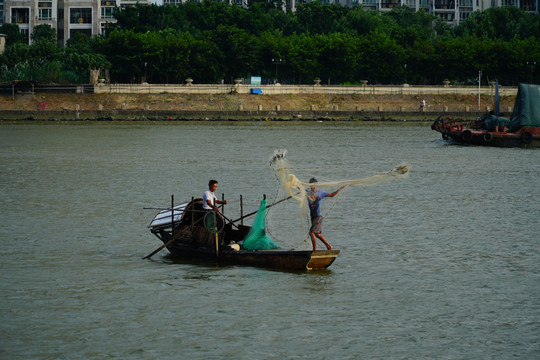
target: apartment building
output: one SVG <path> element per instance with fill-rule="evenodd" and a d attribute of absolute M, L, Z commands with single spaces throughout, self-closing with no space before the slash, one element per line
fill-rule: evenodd
<path fill-rule="evenodd" d="M 58 28 L 57 15 L 58 9 L 57 5 L 58 1 L 54 0 L 43 0 L 39 1 L 33 0 L 0 0 L 0 5 L 3 23 L 12 23 L 18 25 L 21 33 L 22 33 L 28 37 L 34 27 L 41 24 L 46 24 L 54 28 Z"/>
<path fill-rule="evenodd" d="M 428 13 L 433 14 L 442 18 L 453 25 L 457 25 L 468 17 L 475 11 L 483 11 L 489 8 L 494 7 L 512 6 L 521 8 L 528 12 L 538 13 L 539 0 L 321 0 L 322 3 L 334 3 L 351 8 L 361 6 L 366 10 L 371 10 L 388 11 L 397 6 L 408 6 L 417 11 L 423 9 Z M 294 11 L 298 5 L 305 2 L 314 1 L 312 0 L 285 0 L 288 8 Z"/>
<path fill-rule="evenodd" d="M 57 30 L 58 40 L 63 46 L 75 33 L 82 33 L 89 36 L 102 34 L 107 23 L 115 22 L 113 14 L 116 7 L 123 7 L 134 6 L 138 3 L 149 4 L 151 0 L 35 0 L 0 0 L 0 24 L 7 23 L 13 23 L 19 25 L 20 31 L 27 36 L 29 43 L 31 42 L 29 36 L 36 25 L 46 24 Z"/>
<path fill-rule="evenodd" d="M 343 5 L 350 3 L 351 7 L 362 5 L 364 9 L 368 9 L 384 11 L 389 11 L 394 7 L 402 5 L 408 6 L 412 8 L 416 11 L 423 9 L 428 13 L 433 14 L 442 18 L 453 25 L 457 25 L 469 16 L 476 11 L 483 11 L 489 8 L 494 7 L 514 6 L 523 9 L 528 12 L 538 13 L 539 0 L 337 0 Z"/>
<path fill-rule="evenodd" d="M 433 14 L 442 18 L 451 24 L 456 25 L 463 21 L 475 11 L 482 11 L 492 7 L 514 6 L 523 9 L 528 12 L 538 13 L 539 0 L 319 0 L 323 3 L 331 3 L 340 4 L 345 7 L 353 8 L 361 5 L 366 10 L 390 11 L 394 7 L 402 5 L 408 6 L 418 11 L 423 8 L 427 13 Z M 315 0 L 283 0 L 284 10 L 288 9 L 294 11 L 300 4 Z M 247 0 L 222 0 L 226 3 L 247 7 Z M 163 5 L 177 5 L 185 2 L 189 0 L 163 0 Z"/>
<path fill-rule="evenodd" d="M 106 24 L 115 21 L 113 15 L 116 7 L 126 7 L 155 2 L 150 0 L 0 0 L 0 26 L 4 23 L 11 23 L 18 24 L 21 32 L 27 36 L 30 43 L 29 36 L 36 25 L 45 24 L 57 29 L 59 42 L 64 45 L 74 34 L 79 32 L 89 36 L 100 34 L 104 31 Z M 433 14 L 442 18 L 451 24 L 458 25 L 475 11 L 482 11 L 492 7 L 514 6 L 523 9 L 528 12 L 538 13 L 539 0 L 320 0 L 324 3 L 334 3 L 351 8 L 361 6 L 366 10 L 391 11 L 395 6 L 406 5 L 418 11 L 423 8 L 427 13 Z M 284 9 L 289 9 L 293 11 L 302 3 L 314 0 L 284 0 Z M 248 0 L 222 0 L 232 5 L 248 7 Z M 188 0 L 162 0 L 162 5 L 178 5 Z"/>

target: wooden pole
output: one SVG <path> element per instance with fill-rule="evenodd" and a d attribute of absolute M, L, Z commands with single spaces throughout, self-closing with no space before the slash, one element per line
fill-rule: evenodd
<path fill-rule="evenodd" d="M 174 236 L 174 194 L 172 194 L 171 197 L 171 235 Z"/>
<path fill-rule="evenodd" d="M 219 257 L 219 237 L 217 227 L 217 212 L 213 212 L 212 215 L 213 216 L 214 216 L 214 228 L 215 234 L 214 232 L 215 243 L 216 257 Z M 224 207 L 223 209 L 224 204 L 221 205 L 222 209 L 222 214 L 224 209 Z M 224 199 L 224 194 L 222 194 L 222 199 Z M 215 207 L 215 203 L 214 201 L 214 205 Z"/>
<path fill-rule="evenodd" d="M 224 208 L 225 204 L 222 204 L 221 209 L 222 207 L 222 214 L 224 214 Z M 222 195 L 222 200 L 220 201 L 224 202 L 225 201 L 224 194 L 223 192 Z"/>
<path fill-rule="evenodd" d="M 243 224 L 243 197 L 244 196 L 240 195 L 240 211 L 241 219 L 240 217 L 241 223 L 242 226 Z"/>
<path fill-rule="evenodd" d="M 217 228 L 214 236 L 215 236 L 216 255 L 216 257 L 219 257 L 219 236 L 217 230 Z"/>
<path fill-rule="evenodd" d="M 273 206 L 284 201 L 291 199 L 294 196 L 289 196 L 289 197 L 282 199 L 271 204 L 266 206 L 267 210 L 268 208 Z M 242 220 L 247 217 L 255 214 L 259 211 L 257 210 L 241 217 L 241 218 L 230 221 L 231 222 L 236 222 Z"/>
<path fill-rule="evenodd" d="M 194 217 L 195 212 L 194 209 L 194 198 L 192 195 L 191 204 L 191 225 L 190 227 L 192 232 L 193 230 L 193 225 L 195 220 Z M 186 209 L 187 211 L 187 208 Z"/>

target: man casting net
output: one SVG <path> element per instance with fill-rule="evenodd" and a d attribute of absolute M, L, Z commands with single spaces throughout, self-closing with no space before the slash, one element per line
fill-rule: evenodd
<path fill-rule="evenodd" d="M 321 234 L 321 226 L 322 219 L 332 208 L 337 200 L 337 196 L 340 190 L 349 186 L 371 186 L 381 184 L 389 181 L 408 177 L 410 166 L 404 163 L 389 171 L 363 178 L 333 181 L 315 181 L 316 183 L 301 180 L 291 171 L 291 167 L 286 158 L 287 150 L 276 150 L 269 160 L 271 166 L 279 183 L 279 188 L 277 198 L 290 197 L 295 199 L 297 204 L 296 211 L 292 212 L 284 206 L 278 210 L 274 208 L 268 220 L 268 232 L 276 238 L 295 239 L 300 238 L 289 231 L 285 232 L 285 236 L 279 236 L 274 233 L 279 232 L 284 228 L 300 228 L 303 234 L 309 233 L 307 239 L 304 234 L 304 242 L 310 238 L 314 249 L 316 249 L 316 238 L 326 245 L 327 249 L 332 249 Z M 330 202 L 326 213 L 321 213 L 320 200 L 329 197 L 334 198 Z M 296 224 L 291 226 L 284 226 L 292 221 Z M 311 222 L 310 228 L 306 226 Z"/>

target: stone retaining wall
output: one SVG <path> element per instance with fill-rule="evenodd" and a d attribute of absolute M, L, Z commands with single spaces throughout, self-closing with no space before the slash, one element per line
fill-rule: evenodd
<path fill-rule="evenodd" d="M 391 121 L 432 122 L 439 114 L 462 118 L 468 120 L 473 120 L 482 115 L 483 112 L 474 111 L 468 112 L 425 113 L 417 112 L 400 112 L 390 111 L 386 112 L 370 111 L 286 111 L 279 110 L 267 111 L 192 111 L 138 110 L 66 110 L 62 111 L 0 111 L 0 121 L 128 121 Z"/>

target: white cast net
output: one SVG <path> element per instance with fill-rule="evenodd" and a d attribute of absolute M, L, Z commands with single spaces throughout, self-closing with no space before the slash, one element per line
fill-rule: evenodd
<path fill-rule="evenodd" d="M 307 190 L 311 185 L 308 180 L 304 181 L 300 180 L 292 171 L 289 163 L 286 158 L 287 150 L 283 149 L 275 150 L 268 160 L 273 170 L 279 183 L 279 189 L 276 198 L 278 199 L 289 198 L 294 199 L 297 204 L 295 212 L 281 204 L 268 212 L 269 217 L 268 222 L 269 231 L 275 238 L 290 237 L 290 229 L 284 234 L 278 234 L 286 221 L 292 222 L 289 229 L 294 228 L 299 229 L 302 237 L 306 242 L 309 225 L 309 216 L 307 206 Z M 328 192 L 334 191 L 343 186 L 371 186 L 381 184 L 393 180 L 406 178 L 409 175 L 410 167 L 407 163 L 402 163 L 391 170 L 368 177 L 355 179 L 331 181 L 317 182 L 316 186 L 322 188 L 331 188 Z M 326 211 L 327 213 L 331 210 L 338 198 L 339 195 L 332 199 Z M 297 237 L 298 233 L 293 236 Z M 344 189 L 340 194 L 347 189 Z"/>

